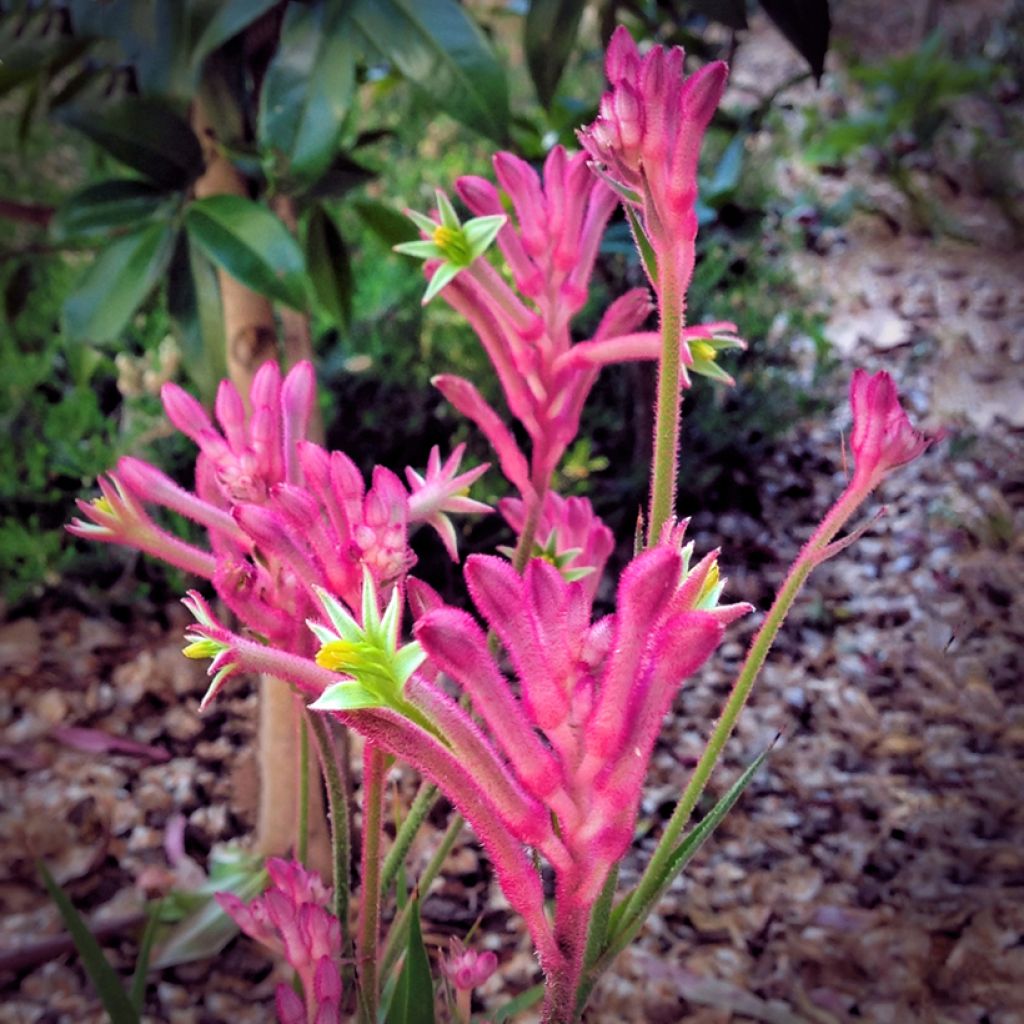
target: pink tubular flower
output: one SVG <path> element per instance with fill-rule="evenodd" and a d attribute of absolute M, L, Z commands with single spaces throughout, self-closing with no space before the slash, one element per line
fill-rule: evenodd
<path fill-rule="evenodd" d="M 217 428 L 196 399 L 174 384 L 165 385 L 162 396 L 169 419 L 199 445 L 194 493 L 181 487 L 156 468 L 136 458 L 122 458 L 116 473 L 100 481 L 102 497 L 91 503 L 78 502 L 87 519 L 76 519 L 68 528 L 77 535 L 132 546 L 210 580 L 225 603 L 251 629 L 289 650 L 309 652 L 312 644 L 303 623 L 318 607 L 316 588 L 324 588 L 358 608 L 364 566 L 381 586 L 399 585 L 416 558 L 408 544 L 409 527 L 425 522 L 437 530 L 449 552 L 455 557 L 455 533 L 448 514 L 490 510 L 463 493 L 486 467 L 459 474 L 462 447 L 443 463 L 435 448 L 424 476 L 408 468 L 409 491 L 392 471 L 376 466 L 368 490 L 356 466 L 341 452 L 330 453 L 305 439 L 315 396 L 315 379 L 310 363 L 298 363 L 283 380 L 275 363 L 262 366 L 253 381 L 249 414 L 233 384 L 222 382 L 216 399 Z M 145 503 L 159 505 L 205 528 L 211 551 L 188 544 L 156 526 L 145 512 Z"/>
<path fill-rule="evenodd" d="M 854 420 L 850 442 L 855 461 L 855 485 L 870 491 L 893 469 L 918 458 L 936 438 L 924 435 L 912 426 L 900 403 L 897 390 L 889 374 L 882 372 L 870 375 L 862 369 L 856 369 L 853 375 L 850 387 L 850 399 Z"/>
<path fill-rule="evenodd" d="M 329 909 L 330 892 L 316 875 L 308 871 L 297 862 L 273 858 L 266 861 L 272 884 L 263 894 L 246 904 L 231 892 L 216 893 L 215 899 L 247 935 L 285 959 L 298 975 L 303 987 L 305 1002 L 287 984 L 278 985 L 276 999 L 278 1017 L 281 1024 L 336 1024 L 340 1021 L 341 979 L 338 966 L 341 949 L 340 927 L 337 919 Z"/>
<path fill-rule="evenodd" d="M 589 172 L 586 154 L 569 155 L 558 145 L 548 155 L 541 174 L 515 155 L 500 152 L 493 160 L 497 177 L 516 214 L 499 229 L 496 240 L 512 272 L 515 289 L 483 258 L 475 259 L 439 293 L 472 325 L 496 372 L 510 413 L 522 424 L 532 444 L 528 458 L 522 453 L 508 428 L 470 382 L 445 374 L 434 381 L 452 404 L 475 422 L 495 448 L 501 469 L 527 501 L 540 500 L 549 485 L 551 474 L 578 430 L 581 409 L 602 365 L 627 359 L 650 358 L 657 350 L 643 344 L 646 335 L 635 333 L 652 309 L 646 289 L 631 290 L 609 308 L 589 344 L 590 359 L 574 361 L 571 321 L 585 303 L 601 236 L 616 201 L 614 193 Z M 499 189 L 481 177 L 461 177 L 455 187 L 473 213 L 492 218 L 505 211 Z M 436 265 L 428 263 L 427 274 L 436 273 Z M 624 337 L 628 339 L 624 347 L 613 343 Z"/>
<path fill-rule="evenodd" d="M 696 234 L 697 163 L 702 138 L 725 87 L 728 70 L 723 62 L 713 62 L 687 78 L 683 69 L 685 54 L 681 48 L 652 47 L 642 58 L 628 30 L 621 25 L 614 33 L 606 55 L 606 73 L 612 89 L 602 97 L 598 119 L 578 133 L 581 143 L 627 203 L 642 215 L 644 227 L 659 259 L 670 259 L 676 262 L 680 292 L 684 292 L 693 268 L 693 244 Z"/>

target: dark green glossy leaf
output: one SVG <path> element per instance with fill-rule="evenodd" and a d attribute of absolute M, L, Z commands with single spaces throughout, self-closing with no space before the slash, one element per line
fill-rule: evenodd
<path fill-rule="evenodd" d="M 314 206 L 310 213 L 306 233 L 306 258 L 309 274 L 317 301 L 335 322 L 348 326 L 351 320 L 353 293 L 353 282 L 351 264 L 347 247 L 341 234 L 332 218 L 319 206 Z"/>
<path fill-rule="evenodd" d="M 820 81 L 824 68 L 825 57 L 828 49 L 831 24 L 829 0 L 761 0 L 761 5 L 769 17 L 808 64 L 816 79 Z"/>
<path fill-rule="evenodd" d="M 575 42 L 586 0 L 532 0 L 524 25 L 524 44 L 528 67 L 539 99 L 546 109 L 550 105 Z"/>
<path fill-rule="evenodd" d="M 140 941 L 140 945 L 132 980 L 130 992 L 130 1000 L 137 1013 L 141 1013 L 145 997 L 146 983 L 152 951 L 160 925 L 162 900 L 148 906 L 147 911 L 147 922 Z"/>
<path fill-rule="evenodd" d="M 142 174 L 157 186 L 169 190 L 186 188 L 202 171 L 204 164 L 199 142 L 187 121 L 165 102 L 152 97 L 127 97 L 99 109 L 67 108 L 60 113 L 60 119 L 83 133 L 123 163 Z"/>
<path fill-rule="evenodd" d="M 185 224 L 190 237 L 214 262 L 251 289 L 297 309 L 304 309 L 306 304 L 304 259 L 298 243 L 281 221 L 264 206 L 242 197 L 227 195 L 218 195 L 195 201 L 188 207 Z"/>
<path fill-rule="evenodd" d="M 348 14 L 349 0 L 324 0 L 312 5 L 294 2 L 288 6 L 277 51 L 269 67 L 261 90 L 258 129 L 259 141 L 283 160 L 282 173 L 310 181 L 327 167 L 336 150 L 343 122 L 350 106 L 355 84 L 356 46 Z"/>
<path fill-rule="evenodd" d="M 249 26 L 276 4 L 279 0 L 224 0 L 216 5 L 213 17 L 203 28 L 193 49 L 192 58 L 193 63 L 196 67 L 212 52 Z"/>
<path fill-rule="evenodd" d="M 115 45 L 116 63 L 132 67 L 141 92 L 188 99 L 192 84 L 188 56 L 191 4 L 176 0 L 70 0 L 69 7 L 74 33 L 78 37 L 100 38 Z"/>
<path fill-rule="evenodd" d="M 112 1024 L 137 1024 L 139 1017 L 118 975 L 106 958 L 99 944 L 83 919 L 42 861 L 37 861 L 37 867 L 47 890 L 59 912 L 82 961 L 82 965 L 94 986 Z"/>
<path fill-rule="evenodd" d="M 64 326 L 72 339 L 104 342 L 116 339 L 163 274 L 171 255 L 175 233 L 171 225 L 157 223 L 118 239 L 103 250 L 64 303 Z"/>
<path fill-rule="evenodd" d="M 350 15 L 370 42 L 399 73 L 425 93 L 438 107 L 477 131 L 499 142 L 504 142 L 508 134 L 509 113 L 508 92 L 504 71 L 486 37 L 456 0 L 356 0 Z"/>
<path fill-rule="evenodd" d="M 358 200 L 352 204 L 355 210 L 364 222 L 389 248 L 402 243 L 417 240 L 420 236 L 419 231 L 409 218 L 389 205 L 373 200 Z"/>
<path fill-rule="evenodd" d="M 434 1024 L 434 995 L 428 956 L 422 938 L 418 898 L 412 901 L 412 910 L 405 958 L 387 1016 L 387 1024 Z"/>
<path fill-rule="evenodd" d="M 212 406 L 219 381 L 226 375 L 224 325 L 216 269 L 183 232 L 178 239 L 168 271 L 167 299 L 169 312 L 176 337 L 184 357 L 184 368 L 197 387 L 204 401 Z"/>
<path fill-rule="evenodd" d="M 748 26 L 746 12 L 746 0 L 689 0 L 689 5 L 697 12 L 734 30 L 745 30 Z"/>
<path fill-rule="evenodd" d="M 145 181 L 137 179 L 114 179 L 86 187 L 73 194 L 59 207 L 51 224 L 51 231 L 59 238 L 105 232 L 113 228 L 136 225 L 153 217 L 162 207 L 169 208 L 170 200 L 167 193 Z"/>

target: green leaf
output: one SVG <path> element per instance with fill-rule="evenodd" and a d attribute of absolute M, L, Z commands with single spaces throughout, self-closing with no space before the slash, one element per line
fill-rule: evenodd
<path fill-rule="evenodd" d="M 504 143 L 508 137 L 509 115 L 508 89 L 504 71 L 486 37 L 456 0 L 356 0 L 350 15 L 370 42 L 401 75 L 429 96 L 438 107 L 470 127 L 500 143 Z"/>
<path fill-rule="evenodd" d="M 163 274 L 172 253 L 175 231 L 171 225 L 158 223 L 118 239 L 102 251 L 64 303 L 64 326 L 73 341 L 107 342 L 116 339 Z"/>
<path fill-rule="evenodd" d="M 274 151 L 285 160 L 283 172 L 309 182 L 326 169 L 336 150 L 344 119 L 351 103 L 355 85 L 356 50 L 349 14 L 349 0 L 326 0 L 314 5 L 293 2 L 288 6 L 277 51 L 267 70 L 260 97 L 258 135 L 261 145 Z"/>
<path fill-rule="evenodd" d="M 528 67 L 539 99 L 546 109 L 550 106 L 570 54 L 575 43 L 580 21 L 585 5 L 585 0 L 532 0 L 524 23 L 524 45 Z"/>
<path fill-rule="evenodd" d="M 666 889 L 691 860 L 705 840 L 711 835 L 734 805 L 769 755 L 771 746 L 761 753 L 739 776 L 706 816 L 693 828 L 674 850 L 666 862 L 649 899 L 633 907 L 632 893 L 619 903 L 612 912 L 609 928 L 610 937 L 604 959 L 616 955 L 632 940 Z"/>
<path fill-rule="evenodd" d="M 647 236 L 641 221 L 630 204 L 622 203 L 625 212 L 648 276 L 654 286 L 658 287 L 658 274 L 657 257 L 652 244 Z"/>
<path fill-rule="evenodd" d="M 831 24 L 829 4 L 828 0 L 761 0 L 761 5 L 769 17 L 807 63 L 816 79 L 820 82 L 824 69 L 825 57 L 828 49 Z"/>
<path fill-rule="evenodd" d="M 306 231 L 306 260 L 315 296 L 318 302 L 334 321 L 346 326 L 351 322 L 353 294 L 353 281 L 350 258 L 346 244 L 334 221 L 321 206 L 314 206 L 310 213 Z"/>
<path fill-rule="evenodd" d="M 298 243 L 281 221 L 265 207 L 249 199 L 231 195 L 217 195 L 193 202 L 187 210 L 185 222 L 190 237 L 214 262 L 251 289 L 299 310 L 306 307 L 304 258 Z"/>
<path fill-rule="evenodd" d="M 192 4 L 175 0 L 91 0 L 72 0 L 68 3 L 75 36 L 102 39 L 109 63 L 131 67 L 141 93 L 150 95 L 174 96 L 186 101 L 191 95 L 192 79 L 188 58 L 188 42 Z M 115 51 L 111 55 L 111 42 Z M 115 54 L 116 60 L 108 59 Z"/>
<path fill-rule="evenodd" d="M 200 144 L 189 124 L 166 103 L 153 97 L 132 96 L 123 98 L 100 109 L 69 107 L 61 111 L 59 119 L 81 132 L 124 164 L 141 173 L 157 186 L 167 190 L 183 190 L 202 172 L 204 164 Z"/>
<path fill-rule="evenodd" d="M 47 891 L 58 909 L 81 959 L 83 967 L 95 987 L 112 1024 L 137 1024 L 139 1017 L 118 975 L 106 958 L 100 946 L 83 919 L 42 861 L 37 861 L 37 867 Z"/>
<path fill-rule="evenodd" d="M 193 66 L 197 67 L 211 53 L 257 20 L 278 2 L 278 0 L 225 0 L 216 5 L 214 15 L 201 32 L 192 53 Z"/>
<path fill-rule="evenodd" d="M 412 901 L 412 910 L 405 958 L 387 1016 L 387 1024 L 434 1024 L 434 996 L 429 961 L 423 941 L 420 922 L 419 903 L 417 898 Z"/>
<path fill-rule="evenodd" d="M 153 946 L 158 933 L 161 917 L 162 899 L 147 908 L 147 922 L 140 942 L 140 946 L 132 979 L 130 994 L 131 1002 L 137 1013 L 141 1013 L 145 997 L 146 983 Z"/>
<path fill-rule="evenodd" d="M 530 1009 L 538 1003 L 544 995 L 545 987 L 542 982 L 521 993 L 492 1014 L 490 1018 L 494 1024 L 502 1024 L 513 1019 L 516 1015 Z"/>
<path fill-rule="evenodd" d="M 231 891 L 244 901 L 251 900 L 266 888 L 268 877 L 260 857 L 230 848 L 215 851 L 208 881 L 197 892 L 173 893 L 164 899 L 165 910 L 171 910 L 176 896 L 185 908 L 185 915 L 161 937 L 152 957 L 152 969 L 160 969 L 206 959 L 219 953 L 240 930 L 234 921 L 212 897 L 215 892 Z"/>
<path fill-rule="evenodd" d="M 220 380 L 226 375 L 224 326 L 219 288 L 215 267 L 183 232 L 178 239 L 168 272 L 167 302 L 173 328 L 183 354 L 185 371 L 198 388 L 204 402 L 212 406 Z"/>
<path fill-rule="evenodd" d="M 136 225 L 153 217 L 163 207 L 169 207 L 169 194 L 144 180 L 136 179 L 114 179 L 88 186 L 76 192 L 63 202 L 57 211 L 50 228 L 55 237 L 64 239 L 76 236 L 107 232 L 113 228 Z"/>
<path fill-rule="evenodd" d="M 375 200 L 356 200 L 352 205 L 356 212 L 367 226 L 390 248 L 403 243 L 417 240 L 421 237 L 418 229 L 405 215 L 390 206 Z"/>

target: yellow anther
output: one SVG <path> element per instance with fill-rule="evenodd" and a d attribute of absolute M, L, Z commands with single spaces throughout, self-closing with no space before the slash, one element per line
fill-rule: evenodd
<path fill-rule="evenodd" d="M 116 512 L 109 500 L 104 496 L 100 496 L 93 500 L 92 504 L 95 509 L 101 513 L 110 516 L 115 516 Z"/>
<path fill-rule="evenodd" d="M 705 341 L 700 340 L 690 341 L 690 349 L 691 353 L 695 359 L 702 359 L 711 362 L 715 362 L 717 355 L 717 351 L 712 345 Z"/>

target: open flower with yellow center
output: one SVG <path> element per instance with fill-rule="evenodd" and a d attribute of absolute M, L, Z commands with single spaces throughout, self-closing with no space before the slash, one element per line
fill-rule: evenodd
<path fill-rule="evenodd" d="M 449 200 L 442 190 L 436 190 L 437 208 L 440 222 L 410 209 L 407 214 L 428 238 L 394 246 L 394 251 L 430 261 L 437 260 L 441 261 L 431 278 L 422 301 L 425 305 L 460 273 L 482 255 L 492 243 L 507 219 L 502 213 L 473 218 L 462 224 Z"/>

